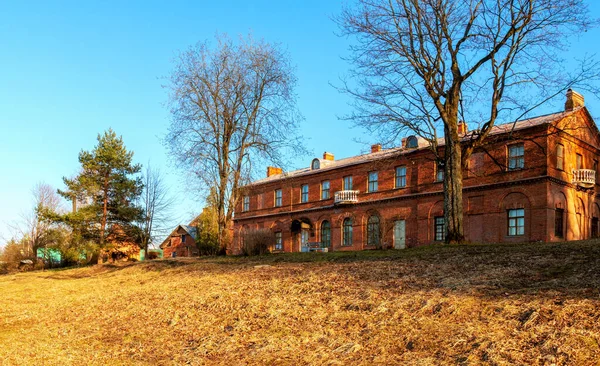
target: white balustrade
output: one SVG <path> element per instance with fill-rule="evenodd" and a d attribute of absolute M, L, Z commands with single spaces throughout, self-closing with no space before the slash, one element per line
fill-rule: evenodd
<path fill-rule="evenodd" d="M 358 197 L 359 191 L 357 190 L 342 190 L 344 191 L 339 191 L 335 192 L 334 197 L 334 204 L 354 203 L 358 202 Z"/>
<path fill-rule="evenodd" d="M 594 187 L 596 179 L 596 171 L 589 169 L 578 169 L 573 171 L 573 179 L 572 183 L 573 183 L 585 188 L 590 188 Z"/>

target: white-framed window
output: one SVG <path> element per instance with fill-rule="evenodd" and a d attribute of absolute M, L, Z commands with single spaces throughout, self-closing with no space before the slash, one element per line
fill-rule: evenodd
<path fill-rule="evenodd" d="M 556 168 L 560 170 L 564 170 L 564 147 L 562 144 L 558 144 L 557 147 L 557 153 L 556 151 L 557 159 Z"/>
<path fill-rule="evenodd" d="M 187 235 L 183 234 L 181 236 L 181 242 L 183 245 L 186 241 L 186 236 Z"/>
<path fill-rule="evenodd" d="M 436 182 L 442 182 L 444 179 L 444 162 L 440 161 L 438 161 L 436 165 L 436 177 L 435 175 Z"/>
<path fill-rule="evenodd" d="M 508 146 L 508 170 L 516 170 L 524 168 L 524 143 L 519 143 L 517 144 L 513 144 Z"/>
<path fill-rule="evenodd" d="M 376 171 L 372 172 L 369 172 L 368 175 L 368 192 L 376 192 L 378 189 L 378 172 Z"/>
<path fill-rule="evenodd" d="M 244 196 L 243 199 L 243 211 L 245 212 L 250 210 L 250 197 L 248 196 Z"/>
<path fill-rule="evenodd" d="M 577 153 L 576 156 L 576 169 L 583 169 L 583 158 L 581 154 Z"/>
<path fill-rule="evenodd" d="M 321 199 L 325 200 L 330 198 L 330 183 L 327 179 L 327 181 L 323 181 L 321 184 Z"/>
<path fill-rule="evenodd" d="M 439 216 L 434 218 L 434 240 L 437 241 L 444 241 L 445 237 L 445 223 L 444 218 L 443 216 Z"/>
<path fill-rule="evenodd" d="M 406 167 L 404 166 L 400 166 L 395 168 L 395 188 L 402 188 L 406 187 Z"/>
<path fill-rule="evenodd" d="M 314 169 L 319 169 L 320 167 L 320 163 L 319 159 L 315 158 L 315 160 L 314 158 L 311 164 L 311 169 L 316 170 Z"/>
<path fill-rule="evenodd" d="M 343 190 L 353 190 L 353 181 L 352 176 L 347 176 L 343 177 Z"/>
<path fill-rule="evenodd" d="M 306 184 L 305 184 L 301 186 L 301 202 L 304 203 L 308 202 L 309 196 L 309 186 Z"/>
<path fill-rule="evenodd" d="M 323 221 L 321 225 L 321 246 L 324 247 L 331 247 L 331 226 L 329 221 Z"/>
<path fill-rule="evenodd" d="M 380 246 L 380 221 L 378 216 L 373 215 L 368 218 L 367 223 L 367 246 Z"/>
<path fill-rule="evenodd" d="M 281 250 L 283 249 L 282 242 L 282 233 L 280 230 L 279 232 L 275 232 L 275 250 Z"/>
<path fill-rule="evenodd" d="M 511 209 L 507 210 L 508 222 L 508 236 L 517 236 L 524 235 L 524 223 L 525 217 L 523 207 L 518 209 Z"/>
<path fill-rule="evenodd" d="M 274 193 L 275 198 L 274 201 L 274 206 L 277 207 L 281 207 L 282 205 L 282 190 L 280 189 L 276 189 Z"/>
<path fill-rule="evenodd" d="M 345 218 L 343 222 L 343 232 L 342 245 L 345 246 L 352 246 L 353 226 L 353 222 L 352 218 Z"/>

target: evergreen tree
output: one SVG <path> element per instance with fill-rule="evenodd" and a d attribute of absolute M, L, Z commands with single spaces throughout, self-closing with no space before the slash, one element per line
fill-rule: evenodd
<path fill-rule="evenodd" d="M 124 236 L 128 239 L 137 237 L 139 231 L 133 223 L 141 218 L 142 210 L 135 204 L 142 190 L 143 185 L 140 177 L 135 177 L 142 167 L 138 164 L 132 164 L 133 152 L 127 150 L 121 136 L 117 137 L 114 130 L 110 129 L 98 135 L 98 143 L 92 151 L 80 151 L 79 160 L 81 164 L 81 171 L 74 179 L 62 178 L 67 188 L 57 192 L 62 196 L 70 200 L 75 200 L 83 205 L 77 211 L 66 215 L 63 221 L 67 222 L 76 234 L 89 240 L 95 240 L 99 245 L 100 249 L 104 249 L 106 238 L 110 235 L 112 239 L 118 240 Z"/>

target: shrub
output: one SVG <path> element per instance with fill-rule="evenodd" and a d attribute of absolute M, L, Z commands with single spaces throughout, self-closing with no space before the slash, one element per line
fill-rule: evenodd
<path fill-rule="evenodd" d="M 257 229 L 255 230 L 249 230 L 242 234 L 243 245 L 242 246 L 242 254 L 248 256 L 257 255 L 261 255 L 269 253 L 269 248 L 273 247 L 275 243 L 275 239 L 274 235 L 272 231 L 268 229 Z"/>
<path fill-rule="evenodd" d="M 219 250 L 218 242 L 214 241 L 200 241 L 200 239 L 197 243 L 197 247 L 199 250 L 199 255 L 214 255 L 218 254 Z"/>

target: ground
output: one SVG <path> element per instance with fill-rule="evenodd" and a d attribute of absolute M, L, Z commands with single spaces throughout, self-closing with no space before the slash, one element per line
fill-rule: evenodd
<path fill-rule="evenodd" d="M 339 253 L 309 253 L 274 255 L 258 258 L 218 258 L 163 260 L 142 263 L 111 265 L 0 276 L 0 365 L 227 364 L 337 365 L 408 364 L 491 364 L 578 365 L 595 364 L 600 357 L 600 242 L 587 241 L 572 243 L 505 245 L 439 246 L 403 250 Z"/>

